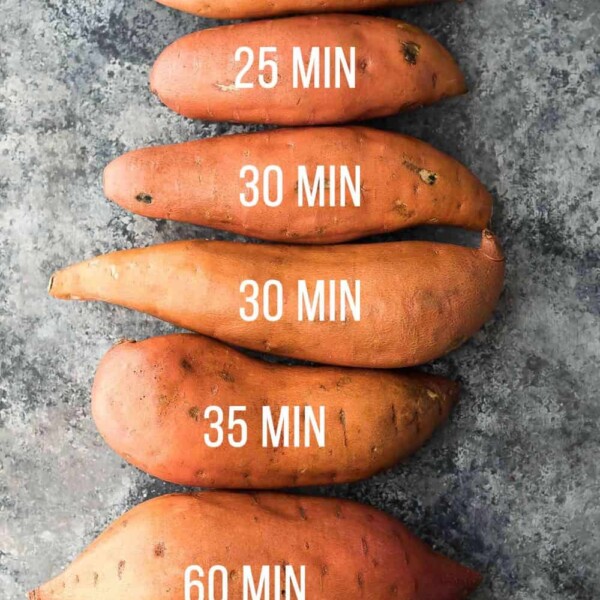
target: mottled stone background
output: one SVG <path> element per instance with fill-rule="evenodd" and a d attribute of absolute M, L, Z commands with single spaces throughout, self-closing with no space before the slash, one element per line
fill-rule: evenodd
<path fill-rule="evenodd" d="M 434 366 L 464 382 L 464 396 L 448 425 L 414 459 L 370 481 L 321 492 L 361 499 L 395 514 L 441 550 L 482 570 L 487 577 L 476 599 L 555 600 L 600 599 L 600 475 L 598 471 L 600 403 L 599 199 L 600 171 L 600 7 L 597 0 L 472 0 L 395 12 L 435 33 L 456 54 L 470 80 L 470 95 L 375 124 L 420 136 L 471 166 L 496 196 L 494 228 L 504 241 L 508 262 L 506 290 L 494 320 L 464 347 Z M 147 75 L 153 59 L 170 40 L 210 23 L 159 6 L 150 0 L 77 2 L 66 0 L 0 0 L 0 596 L 12 600 L 57 572 L 118 514 L 146 498 L 172 489 L 125 464 L 103 444 L 90 418 L 89 391 L 96 363 L 114 341 L 123 337 L 141 338 L 170 330 L 169 326 L 119 308 L 52 301 L 45 295 L 48 275 L 62 265 L 108 250 L 191 236 L 228 237 L 220 233 L 134 217 L 103 200 L 100 172 L 107 161 L 132 147 L 224 133 L 228 126 L 189 122 L 169 112 L 148 92 Z M 446 231 L 420 231 L 408 234 L 453 239 Z"/>

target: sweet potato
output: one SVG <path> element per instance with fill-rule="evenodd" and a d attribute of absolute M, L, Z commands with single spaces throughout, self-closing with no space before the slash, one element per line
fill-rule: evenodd
<path fill-rule="evenodd" d="M 321 128 L 279 130 L 249 134 L 232 135 L 166 146 L 146 148 L 127 153 L 109 164 L 104 173 L 104 187 L 106 196 L 126 209 L 148 217 L 174 219 L 274 241 L 300 243 L 334 243 L 422 224 L 443 224 L 482 230 L 491 218 L 491 196 L 477 178 L 458 162 L 423 142 L 407 136 L 361 127 Z M 254 180 L 254 174 L 241 171 L 249 164 L 262 174 L 269 172 L 270 194 L 276 197 L 277 177 L 269 166 L 281 167 L 281 205 L 268 207 L 263 196 L 263 177 L 256 183 L 261 199 L 253 206 L 245 206 L 239 197 L 242 193 L 254 203 L 254 192 L 246 186 Z M 324 206 L 307 206 L 306 181 L 319 181 L 324 193 Z M 353 177 L 351 190 L 340 180 L 343 166 Z M 351 193 L 359 200 L 360 206 L 354 204 Z M 360 167 L 360 178 L 356 178 L 356 167 Z M 329 167 L 334 167 L 332 182 Z"/>
<path fill-rule="evenodd" d="M 222 26 L 189 34 L 168 46 L 157 59 L 150 77 L 151 89 L 168 107 L 186 117 L 217 121 L 249 122 L 288 125 L 330 124 L 390 115 L 401 110 L 431 103 L 466 92 L 465 80 L 454 59 L 442 45 L 420 29 L 397 20 L 374 17 L 339 15 L 306 16 Z M 301 67 L 307 74 L 311 52 L 320 57 L 318 82 L 303 81 Z M 239 48 L 249 48 L 254 56 L 251 63 L 247 53 L 236 54 Z M 353 81 L 338 66 L 344 58 Z M 324 80 L 328 70 L 339 75 L 339 79 Z M 275 48 L 265 54 L 262 62 L 260 48 Z M 326 58 L 325 44 L 332 50 Z"/>
<path fill-rule="evenodd" d="M 174 242 L 146 248 L 110 253 L 55 273 L 48 288 L 55 298 L 105 301 L 152 314 L 177 325 L 237 345 L 265 352 L 335 365 L 391 368 L 420 364 L 440 356 L 466 341 L 490 317 L 503 285 L 504 259 L 496 237 L 484 230 L 480 249 L 432 242 L 396 242 L 360 245 L 322 246 L 293 246 L 193 240 Z"/>
<path fill-rule="evenodd" d="M 217 574 L 212 595 L 199 596 L 197 589 L 192 588 L 190 598 L 202 597 L 235 600 L 252 597 L 244 593 L 250 575 L 257 584 L 263 567 L 271 571 L 271 584 L 266 586 L 270 593 L 253 597 L 319 600 L 388 600 L 462 600 L 477 587 L 481 578 L 477 573 L 433 551 L 396 520 L 373 508 L 344 500 L 263 493 L 255 494 L 206 492 L 193 495 L 174 494 L 152 499 L 127 512 L 95 540 L 62 574 L 29 594 L 29 600 L 181 600 L 185 598 L 185 573 L 189 566 L 202 567 L 206 593 L 209 568 L 216 565 L 224 567 L 224 576 Z M 274 584 L 276 569 L 292 571 L 300 582 L 302 565 L 305 569 L 304 594 L 298 595 L 292 585 L 278 593 Z"/>
<path fill-rule="evenodd" d="M 197 335 L 176 334 L 136 342 L 123 342 L 113 348 L 100 363 L 93 387 L 93 415 L 99 431 L 109 445 L 124 458 L 139 468 L 159 478 L 182 485 L 223 488 L 272 488 L 348 482 L 371 476 L 413 453 L 428 439 L 439 424 L 446 419 L 458 393 L 458 384 L 433 375 L 338 368 L 276 365 L 250 358 L 218 342 Z M 204 419 L 206 408 L 216 405 L 228 416 L 231 407 L 244 406 L 246 411 L 233 413 L 247 424 L 247 440 L 243 447 L 233 447 L 226 441 L 216 447 L 209 447 L 204 440 L 215 441 L 218 435 L 212 427 L 219 419 L 215 413 Z M 283 407 L 299 409 L 297 447 L 291 434 L 289 447 L 263 439 L 264 409 L 268 409 L 276 425 Z M 313 434 L 307 447 L 305 435 L 312 432 L 305 420 L 310 412 L 324 432 L 321 442 Z M 226 415 L 223 430 L 233 430 L 234 444 L 244 440 L 242 425 L 230 426 Z M 286 430 L 291 431 L 296 420 L 292 417 Z M 319 407 L 324 407 L 324 420 L 319 419 Z"/>
<path fill-rule="evenodd" d="M 223 0 L 219 2 L 210 2 L 206 0 L 158 0 L 161 4 L 183 11 L 208 18 L 221 19 L 237 19 L 265 17 L 295 13 L 310 13 L 346 11 L 350 12 L 367 10 L 379 8 L 423 4 L 435 2 L 440 0 L 302 0 L 244 0 Z"/>

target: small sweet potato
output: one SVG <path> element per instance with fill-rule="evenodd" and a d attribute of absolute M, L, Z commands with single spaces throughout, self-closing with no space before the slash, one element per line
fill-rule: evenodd
<path fill-rule="evenodd" d="M 276 0 L 222 0 L 218 2 L 211 2 L 207 0 L 158 0 L 161 4 L 183 11 L 207 18 L 222 19 L 237 19 L 267 17 L 296 13 L 347 12 L 360 11 L 388 7 L 416 5 L 435 2 L 441 0 Z"/>
<path fill-rule="evenodd" d="M 463 165 L 425 143 L 410 137 L 363 127 L 288 129 L 248 134 L 231 135 L 173 145 L 146 148 L 127 153 L 109 164 L 104 173 L 104 187 L 107 197 L 127 209 L 148 217 L 173 219 L 279 242 L 308 243 L 335 243 L 423 224 L 451 225 L 480 230 L 486 227 L 491 217 L 492 198 L 477 178 Z M 268 207 L 263 195 L 265 175 L 274 164 L 281 169 L 281 204 Z M 308 206 L 304 190 L 316 180 L 324 191 L 324 205 Z M 247 185 L 255 175 L 241 174 L 250 164 L 262 175 L 250 190 Z M 253 206 L 244 205 L 240 198 L 242 193 L 254 201 L 254 188 L 263 197 Z M 354 177 L 351 191 L 340 175 L 344 166 Z M 270 194 L 277 195 L 277 176 L 269 175 Z M 350 193 L 359 199 L 360 206 L 355 205 Z M 360 170 L 359 182 L 355 176 L 357 166 Z"/>
<path fill-rule="evenodd" d="M 442 378 L 422 373 L 405 373 L 337 368 L 276 365 L 250 358 L 218 342 L 197 335 L 175 334 L 136 342 L 123 342 L 113 348 L 101 361 L 94 382 L 92 408 L 96 426 L 110 447 L 135 466 L 159 478 L 182 485 L 223 488 L 272 488 L 348 482 L 371 476 L 413 453 L 428 439 L 439 424 L 446 419 L 458 393 L 458 385 Z M 293 434 L 288 448 L 281 441 L 274 447 L 269 437 L 266 447 L 263 438 L 263 411 L 267 407 L 274 423 L 279 421 L 282 407 L 299 407 L 298 447 L 294 447 Z M 226 417 L 221 429 L 230 432 L 228 415 L 232 407 L 245 406 L 245 412 L 232 413 L 246 422 L 246 443 L 241 447 L 234 447 L 226 441 L 216 447 L 209 447 L 203 439 L 215 440 L 218 435 L 212 427 L 220 419 L 215 415 L 204 418 L 206 408 L 217 405 Z M 322 447 L 314 434 L 306 446 L 306 415 L 310 410 L 324 433 Z M 232 428 L 235 444 L 244 440 L 243 428 L 237 424 Z M 323 423 L 319 418 L 320 407 L 325 411 Z M 296 421 L 292 417 L 289 422 L 289 432 Z"/>
<path fill-rule="evenodd" d="M 329 124 L 380 117 L 464 93 L 466 89 L 464 77 L 451 55 L 439 42 L 418 28 L 397 20 L 365 16 L 335 14 L 250 22 L 202 30 L 185 36 L 167 47 L 157 59 L 150 77 L 151 90 L 171 109 L 187 117 L 206 120 L 297 125 Z M 312 72 L 312 84 L 309 75 L 310 58 L 314 52 L 319 58 L 319 80 L 315 82 L 316 68 Z M 339 81 L 324 80 L 329 70 L 339 75 Z M 239 48 L 248 48 L 252 53 L 252 61 L 246 51 L 235 58 Z M 354 80 L 339 66 L 343 59 Z M 260 61 L 261 48 L 272 49 Z M 326 56 L 325 43 L 330 50 L 330 56 Z"/>
<path fill-rule="evenodd" d="M 152 499 L 132 509 L 111 525 L 59 576 L 29 593 L 29 600 L 183 600 L 186 596 L 186 571 L 191 565 L 203 569 L 204 597 L 192 586 L 190 598 L 208 597 L 236 600 L 248 598 L 248 580 L 257 584 L 264 567 L 271 574 L 270 582 L 257 597 L 315 600 L 463 600 L 479 585 L 480 577 L 476 572 L 433 551 L 396 520 L 373 508 L 344 500 L 263 493 L 249 494 L 218 492 L 206 492 L 193 495 L 174 494 Z M 280 571 L 295 573 L 302 594 L 298 595 L 292 585 L 283 590 L 286 579 Z M 213 595 L 207 595 L 210 568 L 218 565 L 225 568 L 214 577 Z M 304 586 L 301 575 L 303 565 L 305 569 Z M 282 585 L 278 592 L 275 580 Z M 195 570 L 194 580 L 200 579 Z"/>
<path fill-rule="evenodd" d="M 483 232 L 480 249 L 432 242 L 400 242 L 331 246 L 295 246 L 206 241 L 179 241 L 146 248 L 111 253 L 59 271 L 50 279 L 49 294 L 62 299 L 101 300 L 152 314 L 177 325 L 235 345 L 290 357 L 343 366 L 392 368 L 426 363 L 457 347 L 478 330 L 491 315 L 503 286 L 504 260 L 498 241 L 488 230 Z"/>

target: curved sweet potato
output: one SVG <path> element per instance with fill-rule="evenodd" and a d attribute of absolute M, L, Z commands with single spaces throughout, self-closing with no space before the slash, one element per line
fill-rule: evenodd
<path fill-rule="evenodd" d="M 52 296 L 64 299 L 100 300 L 147 312 L 177 325 L 245 348 L 336 365 L 391 368 L 424 363 L 452 350 L 477 331 L 490 316 L 501 293 L 505 263 L 498 242 L 490 232 L 484 230 L 480 249 L 430 242 L 395 242 L 378 244 L 305 247 L 206 241 L 183 241 L 107 254 L 55 273 L 48 288 Z M 311 320 L 299 282 L 303 281 L 317 320 Z M 257 308 L 247 300 L 253 290 L 242 282 L 256 281 Z M 319 281 L 323 283 L 321 302 L 323 321 L 315 297 Z M 342 281 L 353 298 L 342 295 Z M 268 281 L 278 281 L 282 294 L 278 302 L 277 285 Z M 335 294 L 327 293 L 332 281 Z"/>
<path fill-rule="evenodd" d="M 225 566 L 228 589 L 224 595 L 222 578 L 217 575 L 213 598 L 244 599 L 244 584 L 249 571 L 257 583 L 263 567 L 271 568 L 272 578 L 275 566 L 291 569 L 297 574 L 305 567 L 304 598 L 312 600 L 384 600 L 392 598 L 411 600 L 462 600 L 479 585 L 480 577 L 477 573 L 433 551 L 397 521 L 374 508 L 343 500 L 272 494 L 245 494 L 221 492 L 206 492 L 196 495 L 167 495 L 145 502 L 125 514 L 96 539 L 62 574 L 29 594 L 29 600 L 180 600 L 185 599 L 185 571 L 190 566 L 197 565 L 203 569 L 205 586 L 208 570 L 215 565 Z M 298 597 L 290 585 L 289 596 L 292 600 Z M 271 594 L 266 597 L 273 598 L 273 587 L 267 586 Z"/>
<path fill-rule="evenodd" d="M 139 468 L 159 478 L 182 485 L 223 488 L 271 488 L 347 482 L 365 478 L 392 465 L 416 451 L 446 418 L 458 394 L 458 385 L 446 379 L 422 373 L 404 373 L 325 367 L 309 367 L 276 365 L 250 358 L 220 343 L 201 336 L 176 334 L 135 342 L 123 342 L 108 352 L 99 365 L 93 388 L 93 415 L 98 429 L 108 444 L 121 456 Z M 325 443 L 321 448 L 313 435 L 309 447 L 305 446 L 305 422 L 301 419 L 299 447 L 263 444 L 263 411 L 267 406 L 276 424 L 284 407 L 299 407 L 303 415 L 312 410 L 318 423 L 320 406 L 324 407 Z M 228 416 L 230 407 L 243 405 L 247 411 L 235 414 L 247 423 L 247 442 L 240 449 L 227 443 L 211 448 L 203 441 L 206 434 L 213 440 L 215 417 L 204 418 L 206 408 L 215 404 Z M 234 428 L 235 440 L 242 439 L 241 428 Z"/>
<path fill-rule="evenodd" d="M 442 0 L 279 0 L 275 1 L 269 0 L 222 0 L 218 2 L 210 2 L 206 0 L 158 0 L 161 4 L 183 11 L 207 18 L 222 19 L 237 19 L 267 17 L 296 13 L 338 12 L 343 11 L 353 12 L 388 7 L 416 5 L 437 2 Z"/>
<path fill-rule="evenodd" d="M 146 148 L 127 153 L 109 164 L 104 173 L 104 187 L 106 196 L 126 209 L 148 217 L 173 219 L 279 242 L 308 243 L 334 243 L 423 224 L 455 225 L 482 231 L 490 220 L 492 203 L 491 196 L 477 178 L 463 165 L 425 143 L 410 137 L 363 127 L 323 128 L 279 130 L 259 133 L 232 135 L 172 145 Z M 253 207 L 243 206 L 239 194 L 251 194 L 245 186 L 250 177 L 239 176 L 246 165 L 254 165 L 262 174 L 272 164 L 282 169 L 282 204 L 268 207 L 262 199 Z M 303 193 L 303 206 L 299 206 L 299 169 L 304 166 L 310 182 L 314 181 L 317 168 L 325 165 L 334 167 L 334 182 L 330 183 L 328 169 L 321 180 L 326 191 L 325 206 L 307 206 Z M 353 174 L 360 165 L 360 183 L 353 182 L 360 197 L 360 206 L 355 206 L 348 195 L 344 206 L 340 206 L 342 187 L 339 174 L 343 165 Z M 327 199 L 334 193 L 336 206 L 331 207 Z"/>
<path fill-rule="evenodd" d="M 332 124 L 389 115 L 404 109 L 432 103 L 446 97 L 465 93 L 465 79 L 450 53 L 433 38 L 418 28 L 397 20 L 354 15 L 321 15 L 252 22 L 207 29 L 187 35 L 167 47 L 157 59 L 150 77 L 151 90 L 171 109 L 187 117 L 207 120 L 295 125 Z M 313 47 L 322 49 L 325 39 L 331 48 L 342 48 L 349 63 L 355 70 L 354 88 L 343 75 L 337 88 L 327 87 L 325 82 L 305 88 L 299 78 L 295 88 L 293 48 L 298 47 L 307 65 Z M 268 89 L 259 85 L 259 51 L 261 47 L 276 48 L 276 52 L 268 55 L 278 67 L 277 85 Z M 251 84 L 252 88 L 242 88 L 235 82 L 248 59 L 234 60 L 239 47 L 251 47 L 256 58 L 240 83 Z M 323 59 L 320 74 L 328 64 L 335 71 L 335 51 L 331 51 L 331 60 Z M 267 85 L 274 78 L 264 68 Z M 351 48 L 355 48 L 355 62 L 351 63 Z"/>

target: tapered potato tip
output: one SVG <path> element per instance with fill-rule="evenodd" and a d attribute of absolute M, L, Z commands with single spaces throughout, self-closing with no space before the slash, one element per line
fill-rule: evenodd
<path fill-rule="evenodd" d="M 93 285 L 87 281 L 81 282 L 89 270 L 89 262 L 87 263 L 81 263 L 69 266 L 52 274 L 49 281 L 48 288 L 48 292 L 50 296 L 57 299 L 70 300 L 75 300 L 86 299 L 77 295 L 77 291 L 81 286 L 84 291 L 87 285 Z"/>
<path fill-rule="evenodd" d="M 59 283 L 62 271 L 57 271 L 51 275 L 48 285 L 48 291 L 49 295 L 55 298 L 62 299 L 70 299 L 70 295 L 61 290 L 62 286 L 59 284 L 57 284 L 57 280 Z"/>
<path fill-rule="evenodd" d="M 433 590 L 432 599 L 439 600 L 452 600 L 462 598 L 466 599 L 478 588 L 482 581 L 482 576 L 477 572 L 459 563 L 455 563 L 455 568 L 451 570 L 447 570 L 445 575 L 440 576 L 439 588 Z"/>
<path fill-rule="evenodd" d="M 113 202 L 119 203 L 119 182 L 127 181 L 126 162 L 125 157 L 129 155 L 126 154 L 111 161 L 105 168 L 103 172 L 103 190 L 106 198 Z"/>
<path fill-rule="evenodd" d="M 491 260 L 498 261 L 504 261 L 504 254 L 498 239 L 490 230 L 486 229 L 482 231 L 482 238 L 480 246 L 480 250 L 483 254 L 485 256 Z"/>

